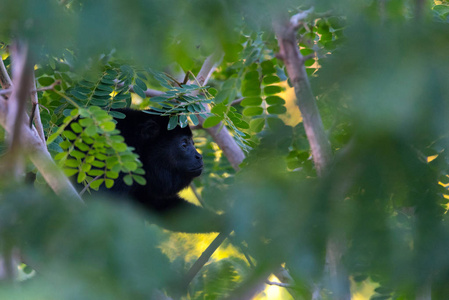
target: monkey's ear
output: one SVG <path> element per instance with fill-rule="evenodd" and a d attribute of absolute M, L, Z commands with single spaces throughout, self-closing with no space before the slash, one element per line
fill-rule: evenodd
<path fill-rule="evenodd" d="M 160 125 L 156 122 L 153 120 L 146 120 L 140 127 L 140 135 L 142 139 L 153 139 L 157 137 L 160 133 Z"/>

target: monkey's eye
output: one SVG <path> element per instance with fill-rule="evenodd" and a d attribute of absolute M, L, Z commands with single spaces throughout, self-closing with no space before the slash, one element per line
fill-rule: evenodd
<path fill-rule="evenodd" d="M 187 148 L 188 144 L 188 142 L 185 138 L 184 141 L 183 139 L 181 145 L 184 149 Z"/>

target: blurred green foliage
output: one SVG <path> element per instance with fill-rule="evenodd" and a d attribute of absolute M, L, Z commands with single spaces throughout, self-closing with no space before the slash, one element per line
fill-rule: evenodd
<path fill-rule="evenodd" d="M 447 221 L 449 170 L 448 144 L 449 130 L 449 62 L 447 58 L 449 5 L 447 1 L 428 2 L 421 8 L 414 5 L 420 1 L 316 1 L 314 12 L 305 20 L 297 35 L 302 55 L 310 55 L 306 68 L 334 155 L 332 164 L 324 178 L 317 178 L 303 124 L 289 126 L 280 118 L 288 109 L 289 100 L 282 92 L 290 83 L 282 61 L 275 57 L 279 49 L 271 28 L 273 19 L 309 8 L 312 2 L 290 1 L 120 1 L 55 1 L 2 0 L 0 4 L 0 39 L 8 45 L 15 36 L 28 40 L 36 62 L 35 75 L 40 89 L 61 81 L 55 88 L 39 92 L 42 119 L 50 153 L 80 182 L 87 183 L 100 176 L 91 187 L 96 188 L 104 182 L 109 187 L 122 171 L 128 174 L 127 181 L 143 184 L 139 159 L 123 141 L 112 119 L 124 117 L 111 109 L 125 107 L 153 107 L 155 112 L 171 116 L 170 127 L 186 126 L 188 117 L 195 126 L 201 113 L 206 119 L 204 127 L 212 127 L 223 121 L 247 156 L 237 174 L 211 138 L 201 129 L 195 131 L 195 143 L 203 155 L 205 171 L 195 182 L 208 208 L 224 213 L 235 230 L 230 241 L 241 253 L 208 263 L 185 291 L 178 291 L 182 276 L 192 264 L 187 244 L 169 260 L 160 248 L 169 237 L 163 230 L 142 221 L 153 217 L 129 206 L 126 202 L 94 199 L 84 208 L 76 208 L 37 189 L 21 186 L 8 186 L 6 179 L 0 182 L 0 228 L 2 253 L 7 256 L 11 249 L 19 249 L 26 264 L 38 272 L 18 284 L 19 289 L 5 283 L 0 292 L 1 299 L 149 299 L 157 293 L 182 294 L 185 299 L 217 299 L 234 296 L 284 264 L 295 281 L 295 291 L 304 298 L 311 298 L 313 283 L 321 281 L 325 267 L 326 242 L 330 236 L 341 236 L 346 248 L 342 260 L 352 281 L 377 284 L 372 299 L 413 299 L 425 285 L 430 285 L 433 299 L 446 299 L 449 279 L 449 225 Z M 168 74 L 174 63 L 197 75 L 205 57 L 222 50 L 223 59 L 205 88 L 194 84 L 178 85 Z M 332 299 L 332 291 L 327 282 L 320 282 L 322 299 Z M 6 68 L 11 69 L 8 49 L 1 47 Z M 160 90 L 163 94 L 156 97 L 147 97 L 147 88 Z M 45 186 L 45 182 L 38 172 L 35 187 Z M 211 114 L 201 111 L 202 104 L 211 104 Z M 93 151 L 86 157 L 74 151 Z"/>

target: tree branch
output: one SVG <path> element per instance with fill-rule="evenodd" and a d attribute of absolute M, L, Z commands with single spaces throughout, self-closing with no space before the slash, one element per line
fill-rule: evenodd
<path fill-rule="evenodd" d="M 2 89 L 8 89 L 12 86 L 12 82 L 4 64 L 4 62 L 2 58 L 0 56 L 0 84 L 2 87 Z"/>
<path fill-rule="evenodd" d="M 332 154 L 330 144 L 324 130 L 324 127 L 310 85 L 304 64 L 305 59 L 300 52 L 296 36 L 296 32 L 303 19 L 307 17 L 309 10 L 293 16 L 288 23 L 282 21 L 274 24 L 274 26 L 280 49 L 278 57 L 283 59 L 291 82 L 295 90 L 297 104 L 301 112 L 303 119 L 303 123 L 310 146 L 314 162 L 318 176 L 322 177 L 326 173 L 330 163 Z M 344 251 L 344 239 L 342 239 L 338 233 L 330 236 L 327 245 L 326 262 L 328 266 L 328 273 L 330 277 L 331 286 L 335 293 L 335 299 L 350 299 L 349 280 L 340 260 Z"/>
<path fill-rule="evenodd" d="M 36 86 L 34 72 L 31 72 L 32 79 L 31 83 L 31 87 L 32 89 L 31 94 L 32 110 L 30 120 L 30 129 L 32 126 L 32 121 L 34 120 L 35 127 L 43 143 L 47 142 L 46 141 L 42 123 L 40 115 L 39 106 L 39 101 L 37 93 L 37 90 L 35 90 Z M 56 81 L 50 86 L 52 90 L 53 89 L 55 85 L 61 83 L 58 81 Z"/>
<path fill-rule="evenodd" d="M 304 64 L 304 58 L 299 51 L 298 43 L 296 39 L 296 27 L 300 20 L 296 14 L 289 23 L 282 25 L 278 23 L 274 25 L 280 49 L 279 55 L 284 61 L 291 82 L 295 90 L 297 104 L 301 112 L 304 126 L 311 148 L 313 158 L 318 175 L 322 176 L 331 159 L 331 150 L 329 142 L 325 133 L 323 125 L 307 75 Z M 300 16 L 304 17 L 304 13 Z"/>
<path fill-rule="evenodd" d="M 226 127 L 220 122 L 219 124 L 206 130 L 217 144 L 234 169 L 237 171 L 239 170 L 239 164 L 244 160 L 245 156 L 243 151 L 238 145 L 233 138 Z M 201 85 L 205 85 L 221 59 L 217 59 L 217 55 L 212 55 L 207 58 L 198 74 L 197 79 Z M 202 126 L 204 119 L 200 117 L 200 123 Z M 206 107 L 206 111 L 210 112 L 210 107 Z"/>
<path fill-rule="evenodd" d="M 9 130 L 7 137 L 9 148 L 6 161 L 9 170 L 13 170 L 13 173 L 17 179 L 23 171 L 24 165 L 23 158 L 21 154 L 23 149 L 22 144 L 22 136 L 21 131 L 25 116 L 26 101 L 28 97 L 28 91 L 31 81 L 30 75 L 32 70 L 32 65 L 29 57 L 27 45 L 21 45 L 16 41 L 12 47 L 12 55 L 13 61 L 12 70 L 14 82 L 13 90 L 9 99 L 8 100 L 8 111 L 7 126 Z"/>
<path fill-rule="evenodd" d="M 231 106 L 234 106 L 239 104 L 245 99 L 243 96 L 242 98 L 236 99 L 231 102 Z"/>
<path fill-rule="evenodd" d="M 186 275 L 181 290 L 186 290 L 188 286 L 204 265 L 208 262 L 210 258 L 213 254 L 218 248 L 226 239 L 229 236 L 230 232 L 220 232 L 217 236 L 201 255 L 195 262 L 189 270 Z"/>
<path fill-rule="evenodd" d="M 32 162 L 36 167 L 56 194 L 65 199 L 72 200 L 83 203 L 83 201 L 78 194 L 66 176 L 58 167 L 54 162 L 45 145 L 40 138 L 37 132 L 34 128 L 31 129 L 23 122 L 21 132 L 23 139 L 23 146 L 27 151 Z M 8 132 L 7 121 L 7 101 L 0 99 L 0 123 Z"/>
<path fill-rule="evenodd" d="M 223 127 L 220 133 L 219 133 L 211 128 L 205 129 L 212 137 L 222 150 L 224 154 L 236 170 L 238 166 L 244 158 L 243 152 L 238 145 L 237 145 L 227 129 Z M 196 275 L 207 262 L 216 250 L 223 242 L 229 236 L 230 232 L 221 232 L 201 255 L 188 272 L 186 276 L 183 288 L 187 289 L 187 287 Z M 208 57 L 203 64 L 203 65 L 196 78 L 198 84 L 202 86 L 206 85 L 211 75 L 221 59 L 219 55 L 215 54 Z M 202 125 L 204 119 L 200 118 L 200 125 Z M 205 107 L 206 110 L 210 111 L 210 107 Z M 239 162 L 238 159 L 242 159 Z"/>

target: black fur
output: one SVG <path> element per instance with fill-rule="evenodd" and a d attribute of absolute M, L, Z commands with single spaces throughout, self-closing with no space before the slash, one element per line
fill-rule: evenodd
<path fill-rule="evenodd" d="M 131 186 L 127 186 L 120 177 L 110 191 L 116 194 L 124 194 L 131 198 L 150 211 L 161 217 L 162 225 L 168 229 L 185 232 L 207 232 L 220 231 L 222 222 L 218 222 L 217 215 L 195 206 L 178 196 L 179 192 L 190 184 L 193 179 L 201 174 L 203 167 L 202 156 L 198 153 L 193 144 L 191 131 L 189 127 L 182 128 L 178 126 L 172 130 L 167 129 L 169 118 L 129 109 L 118 110 L 126 115 L 126 119 L 117 119 L 117 126 L 128 145 L 135 148 L 135 152 L 139 155 L 145 171 L 145 178 L 148 183 L 144 186 L 135 183 Z"/>

